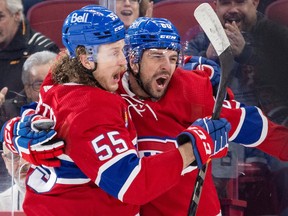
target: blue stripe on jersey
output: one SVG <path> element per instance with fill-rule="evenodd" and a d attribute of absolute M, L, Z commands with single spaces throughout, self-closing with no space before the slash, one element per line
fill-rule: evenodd
<path fill-rule="evenodd" d="M 243 122 L 241 126 L 241 128 L 237 136 L 233 141 L 234 142 L 245 144 L 252 147 L 252 145 L 255 146 L 259 145 L 262 141 L 265 136 L 266 138 L 267 130 L 267 125 L 266 118 L 261 111 L 257 108 L 253 106 L 248 106 L 246 107 L 241 109 L 244 115 L 243 116 Z"/>
<path fill-rule="evenodd" d="M 131 178 L 131 174 L 133 175 L 133 171 L 139 166 L 139 159 L 135 150 L 129 150 L 129 151 L 122 153 L 124 154 L 117 155 L 117 156 L 100 167 L 98 176 L 96 180 L 96 184 L 108 193 L 115 197 L 117 199 L 121 190 L 123 191 L 123 187 L 126 187 L 124 194 L 129 187 L 131 183 L 136 176 L 132 176 L 132 181 Z M 125 184 L 128 179 L 129 179 L 130 184 L 126 185 Z"/>
<path fill-rule="evenodd" d="M 58 178 L 70 179 L 81 178 L 87 179 L 87 176 L 78 168 L 74 162 L 67 161 L 65 160 L 61 160 L 61 166 L 59 167 L 55 167 L 54 169 L 56 174 Z"/>
<path fill-rule="evenodd" d="M 150 152 L 144 152 L 143 155 L 145 157 L 151 156 L 153 154 Z"/>

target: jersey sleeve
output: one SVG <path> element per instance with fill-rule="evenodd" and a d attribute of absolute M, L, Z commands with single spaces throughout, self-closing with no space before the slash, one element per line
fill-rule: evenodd
<path fill-rule="evenodd" d="M 235 101 L 226 101 L 221 116 L 227 119 L 231 124 L 231 130 L 229 133 L 229 141 L 240 143 L 247 147 L 256 147 L 265 152 L 282 160 L 288 160 L 288 128 L 274 123 L 268 119 L 258 107 L 252 106 L 245 106 Z"/>
<path fill-rule="evenodd" d="M 183 165 L 182 159 L 177 148 L 165 154 L 161 154 L 154 157 L 147 157 L 140 159 L 136 149 L 136 138 L 131 121 L 124 102 L 116 97 L 109 97 L 102 99 L 98 98 L 94 102 L 90 101 L 90 106 L 77 115 L 71 122 L 70 128 L 68 132 L 67 153 L 81 170 L 98 186 L 111 195 L 124 202 L 139 205 L 145 203 L 166 191 L 179 181 Z"/>

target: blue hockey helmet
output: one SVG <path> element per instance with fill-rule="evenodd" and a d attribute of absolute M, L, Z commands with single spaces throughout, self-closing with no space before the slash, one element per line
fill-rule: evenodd
<path fill-rule="evenodd" d="M 175 26 L 168 20 L 164 18 L 155 18 L 141 17 L 136 19 L 128 29 L 125 39 L 126 43 L 126 51 L 132 52 L 135 57 L 135 63 L 139 62 L 144 50 L 153 48 L 174 50 L 180 53 L 181 49 L 180 37 L 178 32 Z"/>
<path fill-rule="evenodd" d="M 77 10 L 70 13 L 65 20 L 62 29 L 62 41 L 64 45 L 68 50 L 71 57 L 76 57 L 76 48 L 81 45 L 85 47 L 88 52 L 93 58 L 94 61 L 96 61 L 98 46 L 104 44 L 112 43 L 120 40 L 125 38 L 125 28 L 123 23 L 115 13 L 111 11 L 104 7 L 97 5 L 89 5 Z"/>

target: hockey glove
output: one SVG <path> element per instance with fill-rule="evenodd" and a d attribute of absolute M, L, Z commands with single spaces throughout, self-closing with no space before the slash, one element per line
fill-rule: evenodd
<path fill-rule="evenodd" d="M 186 57 L 184 61 L 185 62 L 183 68 L 186 70 L 198 70 L 203 71 L 209 76 L 211 83 L 213 87 L 218 85 L 220 81 L 220 76 L 221 70 L 219 65 L 215 62 L 206 58 L 197 56 L 192 56 L 194 57 L 188 56 L 190 57 Z"/>
<path fill-rule="evenodd" d="M 227 154 L 228 148 L 228 133 L 231 128 L 230 124 L 226 119 L 222 118 L 218 120 L 214 120 L 207 118 L 203 118 L 196 121 L 189 127 L 185 130 L 177 137 L 177 141 L 179 145 L 181 145 L 187 142 L 191 141 L 193 149 L 194 154 L 198 168 L 201 169 L 203 165 L 207 163 L 210 158 L 219 158 L 223 157 Z"/>
<path fill-rule="evenodd" d="M 51 120 L 42 116 L 33 114 L 34 115 L 22 116 L 24 118 L 16 117 L 8 121 L 2 128 L 1 133 L 1 137 L 2 141 L 13 153 L 17 153 L 24 159 L 28 162 L 35 165 L 56 166 L 60 166 L 60 160 L 56 157 L 60 155 L 64 152 L 64 142 L 60 140 L 51 140 L 56 134 L 55 130 L 50 129 L 55 123 Z M 36 127 L 39 127 L 39 125 L 44 127 L 48 130 L 43 130 L 39 131 Z"/>

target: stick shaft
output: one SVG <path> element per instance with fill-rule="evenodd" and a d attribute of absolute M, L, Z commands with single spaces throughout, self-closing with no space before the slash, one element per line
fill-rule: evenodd
<path fill-rule="evenodd" d="M 221 110 L 223 105 L 224 99 L 226 98 L 227 88 L 230 81 L 232 77 L 231 78 L 232 74 L 231 72 L 233 67 L 234 58 L 232 54 L 231 47 L 229 46 L 224 52 L 223 51 L 219 57 L 221 68 L 221 75 L 220 82 L 219 84 L 215 102 L 213 109 L 212 119 L 219 119 Z"/>
<path fill-rule="evenodd" d="M 195 185 L 194 190 L 190 204 L 189 209 L 188 216 L 195 216 L 198 206 L 201 195 L 202 190 L 204 182 L 208 167 L 208 163 L 203 165 L 202 169 L 200 169 L 197 177 Z"/>
<path fill-rule="evenodd" d="M 226 96 L 227 88 L 231 75 L 231 71 L 233 66 L 234 58 L 231 51 L 230 43 L 221 23 L 216 14 L 212 8 L 208 3 L 203 3 L 197 7 L 194 13 L 196 19 L 208 37 L 211 43 L 216 51 L 220 61 L 221 71 L 221 76 L 216 97 L 212 115 L 212 119 L 219 119 L 224 100 Z M 209 164 L 209 160 L 199 171 L 196 181 L 188 212 L 188 216 L 195 216 L 198 208 L 198 206 L 201 196 L 202 189 Z"/>

